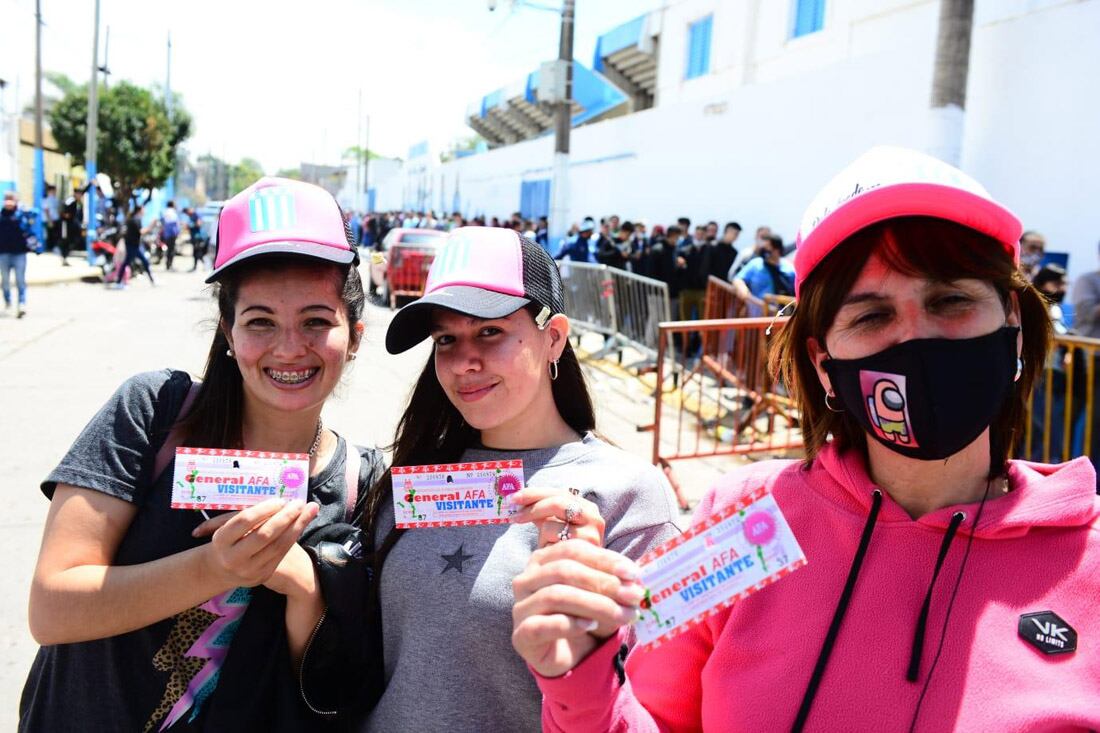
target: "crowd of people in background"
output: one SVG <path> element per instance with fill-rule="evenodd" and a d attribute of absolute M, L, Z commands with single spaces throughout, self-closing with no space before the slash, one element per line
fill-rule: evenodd
<path fill-rule="evenodd" d="M 602 264 L 668 283 L 674 314 L 682 320 L 701 319 L 707 282 L 711 275 L 731 284 L 738 296 L 748 304 L 750 316 L 762 314 L 765 296 L 794 296 L 793 242 L 786 242 L 780 234 L 765 224 L 756 228 L 751 242 L 744 241 L 742 225 L 738 221 L 694 223 L 686 215 L 667 225 L 656 224 L 650 227 L 643 221 L 625 220 L 614 214 L 597 219 L 589 215 L 571 225 L 564 240 L 551 242 L 547 217 L 528 218 L 517 211 L 506 217 L 477 216 L 468 218 L 457 212 L 447 215 L 429 211 L 393 211 L 359 216 L 347 211 L 346 220 L 361 247 L 380 249 L 387 234 L 394 228 L 418 228 L 448 231 L 465 225 L 511 228 L 544 247 L 556 260 Z M 1100 270 L 1089 271 L 1070 284 L 1063 258 L 1047 253 L 1045 236 L 1029 229 L 1021 237 L 1021 268 L 1030 281 L 1047 297 L 1056 333 L 1100 338 Z"/>

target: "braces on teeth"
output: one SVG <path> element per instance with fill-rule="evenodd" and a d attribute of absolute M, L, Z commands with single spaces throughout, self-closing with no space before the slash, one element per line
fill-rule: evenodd
<path fill-rule="evenodd" d="M 300 373 L 288 372 L 272 370 L 268 370 L 269 375 L 276 381 L 283 383 L 292 384 L 300 383 L 310 378 L 316 373 L 317 369 L 313 369 Z"/>

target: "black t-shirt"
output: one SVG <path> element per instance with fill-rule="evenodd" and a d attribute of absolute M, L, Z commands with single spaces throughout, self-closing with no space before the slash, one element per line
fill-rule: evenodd
<path fill-rule="evenodd" d="M 137 631 L 94 641 L 41 647 L 31 669 L 20 705 L 20 731 L 102 730 L 143 731 L 308 729 L 313 723 L 298 702 L 286 647 L 283 614 L 286 599 L 262 587 L 236 589 L 192 609 Z M 133 565 L 158 559 L 206 543 L 189 534 L 204 519 L 199 511 L 170 509 L 172 466 L 153 482 L 149 480 L 156 453 L 191 383 L 184 373 L 165 370 L 140 374 L 126 381 L 88 424 L 64 458 L 41 485 L 48 498 L 59 483 L 92 489 L 140 506 L 118 548 L 113 565 Z M 321 504 L 320 514 L 306 530 L 301 541 L 306 545 L 321 526 L 344 520 L 346 447 L 341 437 L 333 458 L 321 473 L 309 480 L 309 498 Z M 384 470 L 381 454 L 375 449 L 358 448 L 362 459 L 359 480 L 359 499 Z M 241 720 L 226 724 L 227 716 Z"/>
<path fill-rule="evenodd" d="M 141 220 L 135 217 L 130 217 L 125 221 L 124 230 L 124 239 L 127 249 L 135 248 L 140 245 L 141 237 Z"/>

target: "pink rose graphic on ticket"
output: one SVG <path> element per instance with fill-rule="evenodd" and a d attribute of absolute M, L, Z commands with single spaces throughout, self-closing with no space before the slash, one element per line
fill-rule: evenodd
<path fill-rule="evenodd" d="M 176 452 L 172 508 L 227 510 L 243 509 L 271 498 L 308 499 L 308 455 L 296 454 L 204 448 L 179 447 Z"/>
<path fill-rule="evenodd" d="M 393 467 L 393 497 L 396 526 L 403 528 L 423 528 L 508 523 L 509 517 L 517 511 L 505 498 L 525 487 L 521 460 L 512 460 L 415 466 Z"/>
<path fill-rule="evenodd" d="M 805 557 L 773 496 L 760 488 L 736 504 L 709 518 L 641 558 L 642 581 L 647 591 L 637 629 L 639 643 L 655 645 L 686 630 L 716 612 L 780 579 L 806 563 Z"/>

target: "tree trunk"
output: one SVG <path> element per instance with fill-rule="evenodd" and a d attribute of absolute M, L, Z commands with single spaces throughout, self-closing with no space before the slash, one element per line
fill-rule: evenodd
<path fill-rule="evenodd" d="M 961 154 L 973 19 L 973 0 L 940 0 L 940 12 L 931 101 L 929 153 L 953 165 L 959 165 Z"/>

